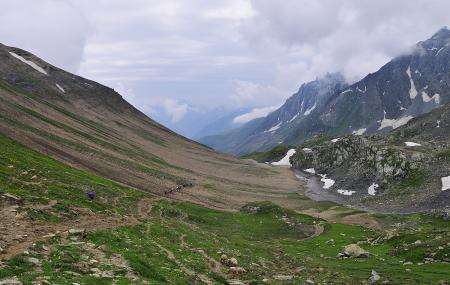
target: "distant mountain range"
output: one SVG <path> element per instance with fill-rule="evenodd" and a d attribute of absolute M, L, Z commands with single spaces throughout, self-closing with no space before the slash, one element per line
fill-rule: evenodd
<path fill-rule="evenodd" d="M 322 78 L 302 85 L 297 93 L 288 99 L 281 107 L 264 118 L 253 120 L 239 128 L 220 135 L 204 137 L 199 141 L 218 150 L 239 155 L 256 151 L 265 151 L 279 144 L 288 145 L 297 145 L 317 134 L 339 135 L 352 133 L 357 134 L 367 134 L 389 131 L 405 124 L 412 119 L 450 101 L 450 30 L 443 28 L 427 40 L 416 44 L 409 53 L 396 57 L 376 72 L 368 75 L 358 82 L 348 85 L 340 74 L 329 74 Z"/>

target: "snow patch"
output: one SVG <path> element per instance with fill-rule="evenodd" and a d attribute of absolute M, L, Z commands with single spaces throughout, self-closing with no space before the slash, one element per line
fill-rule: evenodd
<path fill-rule="evenodd" d="M 410 86 L 409 95 L 411 99 L 413 99 L 417 96 L 418 92 L 417 91 L 413 80 L 411 76 L 411 72 L 410 65 L 406 71 L 406 72 L 409 78 L 410 82 Z"/>
<path fill-rule="evenodd" d="M 429 102 L 433 100 L 434 100 L 436 104 L 439 104 L 440 102 L 440 95 L 438 94 L 436 94 L 431 97 L 429 97 L 429 95 L 424 91 L 422 91 L 421 94 L 422 94 L 422 98 L 423 102 Z"/>
<path fill-rule="evenodd" d="M 24 63 L 30 66 L 37 71 L 45 75 L 48 75 L 46 71 L 35 63 L 26 59 L 19 55 L 13 52 L 9 52 L 10 54 L 11 55 L 17 59 L 18 59 Z"/>
<path fill-rule="evenodd" d="M 441 121 L 439 120 L 437 120 L 436 124 L 437 122 L 437 124 L 436 128 L 440 128 L 440 125 Z"/>
<path fill-rule="evenodd" d="M 375 183 L 374 183 L 370 185 L 368 189 L 368 194 L 374 196 L 376 193 L 376 189 L 379 188 L 379 185 Z"/>
<path fill-rule="evenodd" d="M 65 93 L 65 92 L 64 88 L 59 85 L 60 84 L 55 84 L 58 89 L 63 93 Z"/>
<path fill-rule="evenodd" d="M 328 189 L 332 187 L 335 183 L 335 181 L 331 179 L 327 178 L 326 179 L 326 175 L 318 174 L 322 177 L 320 181 L 324 183 L 323 188 L 324 189 Z"/>
<path fill-rule="evenodd" d="M 442 184 L 442 191 L 445 191 L 450 189 L 450 176 L 446 176 L 448 177 L 443 177 L 441 178 Z"/>
<path fill-rule="evenodd" d="M 413 142 L 405 142 L 405 145 L 409 147 L 414 147 L 421 146 L 421 144 Z"/>
<path fill-rule="evenodd" d="M 289 123 L 290 123 L 296 119 L 299 115 L 298 112 L 296 115 L 291 118 L 288 122 Z"/>
<path fill-rule="evenodd" d="M 309 169 L 304 169 L 304 173 L 305 172 L 312 174 L 315 174 L 316 173 L 314 168 L 307 168 Z"/>
<path fill-rule="evenodd" d="M 337 192 L 342 195 L 349 196 L 353 195 L 353 194 L 357 192 L 355 191 L 346 190 L 342 189 L 338 189 Z"/>
<path fill-rule="evenodd" d="M 353 92 L 353 90 L 352 89 L 348 89 L 340 93 L 340 95 L 343 95 L 349 92 Z"/>
<path fill-rule="evenodd" d="M 365 86 L 364 85 L 364 90 L 363 90 L 358 87 L 356 87 L 356 90 L 362 93 L 365 93 L 367 91 L 367 87 Z"/>
<path fill-rule="evenodd" d="M 340 141 L 340 138 L 336 138 L 331 140 L 332 143 L 336 143 L 336 142 Z"/>
<path fill-rule="evenodd" d="M 312 153 L 312 149 L 308 148 L 303 148 L 302 150 L 306 153 Z"/>
<path fill-rule="evenodd" d="M 264 131 L 265 133 L 269 132 L 273 132 L 280 128 L 282 124 L 282 122 L 280 122 L 280 123 L 274 126 L 268 130 Z"/>
<path fill-rule="evenodd" d="M 413 116 L 409 116 L 401 117 L 397 119 L 387 119 L 386 117 L 386 113 L 384 110 L 384 117 L 380 124 L 380 127 L 377 129 L 380 130 L 388 127 L 392 127 L 394 129 L 404 125 L 414 118 Z"/>
<path fill-rule="evenodd" d="M 306 116 L 310 115 L 310 114 L 316 107 L 316 102 L 312 107 L 308 109 L 304 112 L 304 116 Z"/>
<path fill-rule="evenodd" d="M 444 46 L 440 48 L 435 55 L 436 56 L 440 55 L 438 54 L 447 46 Z"/>
<path fill-rule="evenodd" d="M 368 129 L 364 128 L 363 128 L 356 130 L 351 133 L 354 135 L 363 135 L 366 131 Z"/>
<path fill-rule="evenodd" d="M 296 153 L 296 150 L 294 149 L 290 149 L 286 154 L 281 160 L 277 162 L 273 162 L 272 165 L 279 166 L 291 166 L 290 159 L 290 157 Z"/>

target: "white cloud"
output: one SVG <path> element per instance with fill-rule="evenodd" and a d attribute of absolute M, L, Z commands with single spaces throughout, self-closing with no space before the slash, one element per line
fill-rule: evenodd
<path fill-rule="evenodd" d="M 77 9 L 67 1 L 40 0 L 42 1 L 15 0 L 13 1 L 2 1 L 2 7 L 0 11 L 0 40 L 5 44 L 18 47 L 34 53 L 46 60 L 70 71 L 76 72 L 82 59 L 84 47 L 90 35 L 92 34 L 93 28 L 80 10 Z"/>
<path fill-rule="evenodd" d="M 188 105 L 186 104 L 182 104 L 175 100 L 171 99 L 166 99 L 162 102 L 162 106 L 167 114 L 171 117 L 172 122 L 175 123 L 181 120 L 186 114 L 188 110 Z"/>
<path fill-rule="evenodd" d="M 152 112 L 159 121 L 181 123 L 187 112 L 223 107 L 227 109 L 248 108 L 260 108 L 282 104 L 301 84 L 329 72 L 343 71 L 350 81 L 375 71 L 390 59 L 406 50 L 413 44 L 430 36 L 443 25 L 450 25 L 450 2 L 446 0 L 377 0 L 244 0 L 218 0 L 214 1 L 196 0 L 136 0 L 132 1 L 110 0 L 37 0 L 4 1 L 0 13 L 0 39 L 6 44 L 17 46 L 33 52 L 60 67 L 116 88 L 139 109 Z"/>
<path fill-rule="evenodd" d="M 265 117 L 265 116 L 279 108 L 279 106 L 272 106 L 270 107 L 258 108 L 254 108 L 251 112 L 238 116 L 233 119 L 233 122 L 236 123 L 242 124 L 250 121 L 257 118 Z"/>
<path fill-rule="evenodd" d="M 268 85 L 260 84 L 248 81 L 234 79 L 232 82 L 233 88 L 233 94 L 230 96 L 233 101 L 240 106 L 263 106 L 268 104 L 266 103 L 278 103 L 280 99 L 286 97 L 286 91 L 281 90 L 273 85 Z"/>

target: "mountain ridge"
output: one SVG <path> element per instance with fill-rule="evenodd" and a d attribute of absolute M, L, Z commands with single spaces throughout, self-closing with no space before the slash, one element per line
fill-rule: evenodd
<path fill-rule="evenodd" d="M 448 73 L 450 66 L 450 32 L 447 28 L 443 28 L 427 40 L 417 43 L 409 54 L 399 56 L 391 60 L 377 71 L 369 74 L 359 81 L 327 94 L 328 101 L 324 106 L 314 109 L 308 117 L 291 122 L 285 121 L 278 127 L 272 135 L 264 134 L 265 121 L 250 123 L 259 126 L 250 128 L 246 125 L 223 136 L 209 137 L 199 140 L 218 150 L 240 155 L 249 152 L 267 150 L 280 143 L 287 145 L 297 144 L 319 133 L 326 133 L 333 135 L 348 133 L 365 133 L 386 132 L 403 124 L 415 116 L 428 112 L 440 105 L 449 102 L 450 98 L 449 87 L 450 79 Z M 289 98 L 279 110 L 289 108 Z M 248 137 L 243 143 L 238 143 L 240 137 Z"/>

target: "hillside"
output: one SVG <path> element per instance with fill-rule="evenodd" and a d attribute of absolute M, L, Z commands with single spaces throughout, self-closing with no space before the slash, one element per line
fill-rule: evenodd
<path fill-rule="evenodd" d="M 375 270 L 380 282 L 385 281 L 394 284 L 417 284 L 445 282 L 448 278 L 449 221 L 437 216 L 423 214 L 407 215 L 382 215 L 370 216 L 362 212 L 328 203 L 315 204 L 302 198 L 311 207 L 307 212 L 334 221 L 330 222 L 282 208 L 268 202 L 250 203 L 235 212 L 219 211 L 188 203 L 176 202 L 118 184 L 85 171 L 72 168 L 0 135 L 0 186 L 0 210 L 2 217 L 0 224 L 0 284 L 26 284 L 236 284 L 298 284 L 313 283 L 342 284 L 367 282 Z M 345 247 L 356 242 L 370 255 L 364 257 L 338 257 Z M 91 202 L 85 197 L 85 190 L 96 190 L 97 198 Z M 368 228 L 354 225 L 366 221 Z"/>
<path fill-rule="evenodd" d="M 285 194 L 298 187 L 298 183 L 288 170 L 282 169 L 276 171 L 260 168 L 252 163 L 219 154 L 210 149 L 176 134 L 156 123 L 129 104 L 114 90 L 94 82 L 63 71 L 20 49 L 0 45 L 0 133 L 24 145 L 72 166 L 92 172 L 100 176 L 142 191 L 220 208 L 230 208 L 242 206 L 246 201 L 263 200 L 265 196 L 276 196 L 281 200 L 285 200 Z"/>
<path fill-rule="evenodd" d="M 238 129 L 220 136 L 206 137 L 200 141 L 218 150 L 235 154 L 243 154 L 255 151 L 265 151 L 279 144 L 290 145 L 296 145 L 318 134 L 325 133 L 333 136 L 354 133 L 359 134 L 384 133 L 403 125 L 412 119 L 450 101 L 450 30 L 443 28 L 426 41 L 420 42 L 408 53 L 395 58 L 374 73 L 368 75 L 361 80 L 348 86 L 340 80 L 331 81 L 332 84 L 324 84 L 325 88 L 309 89 L 308 86 L 322 86 L 321 82 L 330 82 L 329 76 L 303 85 L 298 92 L 288 99 L 282 107 L 270 114 L 265 118 L 252 121 Z M 309 107 L 305 113 L 305 106 Z"/>

